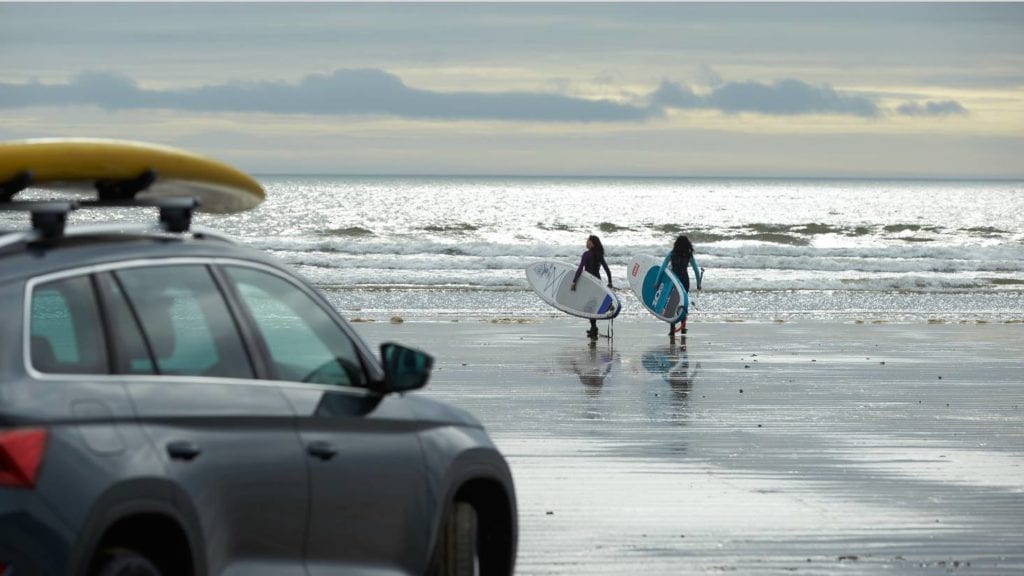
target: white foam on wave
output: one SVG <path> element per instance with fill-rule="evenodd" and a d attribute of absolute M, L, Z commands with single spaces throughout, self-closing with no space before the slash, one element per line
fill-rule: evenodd
<path fill-rule="evenodd" d="M 939 295 L 959 303 L 961 294 L 992 295 L 1006 303 L 1024 292 L 1024 197 L 1015 183 L 973 183 L 642 179 L 335 178 L 289 179 L 286 185 L 269 182 L 268 210 L 228 221 L 228 231 L 254 247 L 271 251 L 322 286 L 353 292 L 408 288 L 416 292 L 453 289 L 466 293 L 530 295 L 523 269 L 539 259 L 578 264 L 587 233 L 602 236 L 616 286 L 626 288 L 626 265 L 634 255 L 664 256 L 679 232 L 695 239 L 699 263 L 708 270 L 704 288 L 724 296 L 756 293 L 784 299 L 817 291 L 865 297 L 869 294 Z M 951 209 L 970 197 L 972 210 Z"/>

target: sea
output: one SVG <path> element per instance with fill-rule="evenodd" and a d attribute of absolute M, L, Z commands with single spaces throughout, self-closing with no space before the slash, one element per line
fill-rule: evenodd
<path fill-rule="evenodd" d="M 233 215 L 196 215 L 195 224 L 220 230 L 240 242 L 272 253 L 316 285 L 345 316 L 354 320 L 445 320 L 472 318 L 511 321 L 564 314 L 545 304 L 528 286 L 524 269 L 534 261 L 553 260 L 578 264 L 589 234 L 601 237 L 625 317 L 646 317 L 625 279 L 627 263 L 635 254 L 666 255 L 678 235 L 689 236 L 705 276 L 691 308 L 691 321 L 783 322 L 804 319 L 855 322 L 1024 322 L 1024 181 L 831 180 L 827 179 L 288 176 L 257 176 L 267 191 L 267 200 L 254 211 Z"/>
<path fill-rule="evenodd" d="M 244 243 L 273 253 L 314 283 L 350 319 L 526 318 L 562 314 L 539 299 L 526 284 L 525 266 L 542 259 L 578 264 L 589 234 L 600 236 L 626 317 L 647 315 L 628 287 L 626 265 L 635 254 L 666 255 L 678 234 L 690 237 L 706 276 L 691 312 L 695 321 L 778 321 L 814 319 L 872 322 L 1024 322 L 1024 181 L 827 180 L 639 178 L 263 176 L 268 200 L 254 212 L 230 216 L 200 216 L 198 223 L 220 229 Z"/>

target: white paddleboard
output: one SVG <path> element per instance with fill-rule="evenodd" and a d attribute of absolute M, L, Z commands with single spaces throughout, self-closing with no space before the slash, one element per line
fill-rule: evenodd
<path fill-rule="evenodd" d="M 584 271 L 580 275 L 575 292 L 570 289 L 577 267 L 562 262 L 552 261 L 540 261 L 532 264 L 526 268 L 527 281 L 532 289 L 548 304 L 562 311 L 572 315 L 590 319 L 611 319 L 619 314 L 621 307 L 618 297 L 598 278 Z"/>
<path fill-rule="evenodd" d="M 688 294 L 675 274 L 671 272 L 669 258 L 660 259 L 652 256 L 640 255 L 632 259 L 627 268 L 627 277 L 633 291 L 645 309 L 659 319 L 671 323 L 679 322 L 687 316 Z"/>

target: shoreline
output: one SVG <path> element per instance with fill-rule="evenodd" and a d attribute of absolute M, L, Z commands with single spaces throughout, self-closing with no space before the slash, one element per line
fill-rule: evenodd
<path fill-rule="evenodd" d="M 912 316 L 908 315 L 897 319 L 889 318 L 832 318 L 810 317 L 770 318 L 724 318 L 692 320 L 688 321 L 689 327 L 723 324 L 732 325 L 751 325 L 822 324 L 892 326 L 944 325 L 951 326 L 1024 325 L 1024 318 L 1001 319 L 975 318 L 950 319 Z M 399 313 L 387 314 L 375 313 L 360 315 L 360 311 L 341 311 L 344 318 L 354 326 L 369 324 L 387 324 L 400 325 L 405 323 L 448 324 L 469 324 L 474 323 L 499 325 L 520 324 L 543 324 L 551 322 L 588 322 L 582 318 L 563 319 L 564 315 L 541 316 L 532 314 L 517 315 L 454 313 L 447 314 Z M 620 317 L 615 319 L 618 325 L 637 322 L 649 325 L 659 321 L 649 321 L 632 317 Z M 604 331 L 608 321 L 598 320 L 599 327 Z"/>
<path fill-rule="evenodd" d="M 742 322 L 783 323 L 787 322 L 938 323 L 1024 323 L 1024 291 L 1005 291 L 977 293 L 913 293 L 806 290 L 798 292 L 712 292 L 701 295 L 698 304 L 691 309 L 690 321 L 696 323 Z M 330 303 L 347 318 L 359 321 L 389 321 L 393 316 L 416 321 L 458 321 L 473 318 L 504 318 L 549 320 L 573 318 L 548 306 L 531 290 L 474 290 L 459 288 L 403 288 L 385 289 L 323 289 Z M 657 322 L 636 300 L 629 290 L 619 290 L 623 310 L 616 322 Z"/>

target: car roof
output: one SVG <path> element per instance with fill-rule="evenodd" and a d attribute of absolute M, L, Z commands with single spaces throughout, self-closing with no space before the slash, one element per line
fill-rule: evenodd
<path fill-rule="evenodd" d="M 20 242 L 0 248 L 0 281 L 39 276 L 71 268 L 82 268 L 135 260 L 177 258 L 234 258 L 257 262 L 280 269 L 280 264 L 261 252 L 235 243 L 221 236 L 199 231 L 184 234 L 92 232 L 81 234 L 72 233 L 57 239 Z"/>

